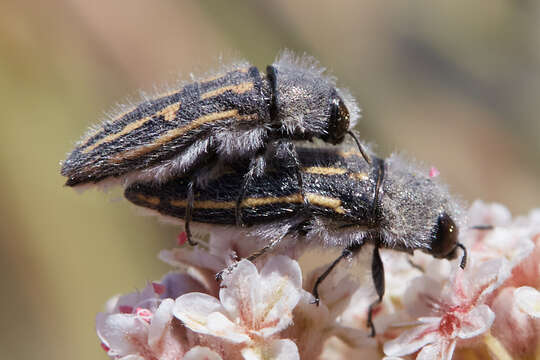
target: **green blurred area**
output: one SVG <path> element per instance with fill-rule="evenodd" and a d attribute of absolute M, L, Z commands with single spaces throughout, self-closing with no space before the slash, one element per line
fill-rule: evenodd
<path fill-rule="evenodd" d="M 140 216 L 132 205 L 123 200 L 119 190 L 108 193 L 92 190 L 80 194 L 63 186 L 64 179 L 59 174 L 59 163 L 89 126 L 104 118 L 104 113 L 141 89 L 151 91 L 154 86 L 206 71 L 217 63 L 220 55 L 245 57 L 260 67 L 270 63 L 281 48 L 311 53 L 337 77 L 340 85 L 351 89 L 364 111 L 357 129 L 363 138 L 378 144 L 377 152 L 384 156 L 400 150 L 429 165 L 436 165 L 453 191 L 469 201 L 477 198 L 505 203 L 514 213 L 522 213 L 539 204 L 540 125 L 537 106 L 540 87 L 540 3 L 535 1 L 433 2 L 285 1 L 154 1 L 128 0 L 108 1 L 58 0 L 42 1 L 0 1 L 0 158 L 1 164 L 0 261 L 3 289 L 1 299 L 0 350 L 4 359 L 106 359 L 94 331 L 94 316 L 112 295 L 144 287 L 144 281 L 158 279 L 169 269 L 155 258 L 159 249 L 171 247 L 180 228 L 159 223 L 155 218 Z"/>

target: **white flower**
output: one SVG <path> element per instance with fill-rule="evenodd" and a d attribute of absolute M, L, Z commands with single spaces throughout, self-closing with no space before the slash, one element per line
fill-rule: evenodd
<path fill-rule="evenodd" d="M 247 358 L 254 358 L 256 354 L 268 351 L 272 353 L 281 353 L 284 345 L 286 350 L 292 346 L 296 349 L 295 343 L 285 343 L 270 338 L 289 326 L 292 322 L 294 309 L 302 295 L 302 279 L 300 267 L 297 262 L 284 256 L 272 256 L 259 273 L 254 265 L 246 260 L 241 260 L 229 275 L 225 273 L 219 295 L 219 300 L 209 295 L 200 293 L 190 293 L 177 298 L 174 310 L 174 316 L 182 321 L 190 330 L 202 334 L 214 336 L 230 343 L 247 345 L 242 354 Z M 289 357 L 278 357 L 285 359 Z"/>
<path fill-rule="evenodd" d="M 458 340 L 473 338 L 487 331 L 491 326 L 496 315 L 485 303 L 487 296 L 495 290 L 509 275 L 509 269 L 506 259 L 497 259 L 482 263 L 475 267 L 469 267 L 464 271 L 458 270 L 452 281 L 442 285 L 428 276 L 423 276 L 415 279 L 405 299 L 407 309 L 412 313 L 417 314 L 423 312 L 430 316 L 419 317 L 415 327 L 405 331 L 397 338 L 384 344 L 384 353 L 389 356 L 401 356 L 413 353 L 421 349 L 416 359 L 451 359 L 453 353 Z"/>
<path fill-rule="evenodd" d="M 106 314 L 102 313 L 98 314 L 96 321 L 97 332 L 100 339 L 109 356 L 118 358 L 129 359 L 174 359 L 184 354 L 185 350 L 185 345 L 176 337 L 171 332 L 170 323 L 172 319 L 172 309 L 175 303 L 170 299 L 163 300 L 154 314 L 148 310 L 142 311 L 143 315 L 140 316 L 141 310 L 134 314 Z"/>

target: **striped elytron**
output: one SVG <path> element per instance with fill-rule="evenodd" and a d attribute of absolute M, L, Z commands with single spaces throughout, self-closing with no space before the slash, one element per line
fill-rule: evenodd
<path fill-rule="evenodd" d="M 370 308 L 368 319 L 372 330 L 371 313 L 373 306 L 381 300 L 384 293 L 384 276 L 383 265 L 379 255 L 379 248 L 388 248 L 411 253 L 415 250 L 420 250 L 439 258 L 454 259 L 458 248 L 466 249 L 457 241 L 458 229 L 453 219 L 460 219 L 460 207 L 447 192 L 444 186 L 428 176 L 427 171 L 423 171 L 394 156 L 384 160 L 373 157 L 373 166 L 360 159 L 360 152 L 351 151 L 341 152 L 329 149 L 305 149 L 299 148 L 304 195 L 309 200 L 306 205 L 302 200 L 302 193 L 294 175 L 286 172 L 269 172 L 253 180 L 241 203 L 247 229 L 233 228 L 246 235 L 266 240 L 268 245 L 249 259 L 254 258 L 286 238 L 304 243 L 345 248 L 343 253 L 316 282 L 313 295 L 318 298 L 317 287 L 339 261 L 358 252 L 366 242 L 375 245 L 372 264 L 372 275 L 379 298 Z M 215 226 L 234 225 L 236 200 L 245 169 L 237 171 L 225 172 L 194 195 L 192 219 L 196 222 L 211 224 Z M 188 210 L 188 178 L 178 177 L 161 184 L 142 182 L 134 182 L 125 189 L 125 197 L 135 204 L 158 211 L 162 215 L 183 218 Z M 465 252 L 460 266 L 465 267 Z"/>

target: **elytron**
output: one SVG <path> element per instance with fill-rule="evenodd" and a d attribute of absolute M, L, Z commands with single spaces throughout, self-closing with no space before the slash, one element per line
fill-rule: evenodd
<path fill-rule="evenodd" d="M 237 63 L 222 74 L 188 84 L 180 88 L 141 103 L 119 114 L 92 131 L 80 142 L 63 163 L 61 173 L 68 178 L 65 185 L 74 186 L 97 183 L 112 179 L 120 179 L 129 182 L 135 179 L 148 179 L 159 184 L 174 176 L 189 175 L 189 191 L 205 185 L 208 179 L 224 165 L 249 158 L 250 164 L 239 186 L 243 189 L 238 195 L 236 210 L 237 223 L 241 223 L 240 205 L 243 195 L 253 178 L 263 174 L 269 159 L 282 164 L 284 169 L 295 173 L 302 189 L 296 151 L 292 141 L 318 138 L 332 144 L 341 143 L 347 133 L 353 137 L 368 163 L 369 159 L 351 130 L 359 116 L 359 110 L 354 100 L 347 91 L 337 88 L 333 78 L 324 75 L 324 70 L 309 56 L 298 57 L 286 50 L 267 69 L 267 74 L 260 73 L 258 69 L 245 62 Z M 186 229 L 189 235 L 189 209 L 186 215 Z"/>
<path fill-rule="evenodd" d="M 466 261 L 466 249 L 458 240 L 458 227 L 455 221 L 461 218 L 461 207 L 449 194 L 444 186 L 435 179 L 429 177 L 428 172 L 411 165 L 398 156 L 392 156 L 385 160 L 372 156 L 372 165 L 365 162 L 358 151 L 341 151 L 331 148 L 298 148 L 300 163 L 300 174 L 303 179 L 303 190 L 299 188 L 296 177 L 291 173 L 279 171 L 269 171 L 253 180 L 240 205 L 244 215 L 245 229 L 234 227 L 236 201 L 245 170 L 226 171 L 194 194 L 192 200 L 192 218 L 194 222 L 207 224 L 211 226 L 228 226 L 246 236 L 264 240 L 266 246 L 248 258 L 252 260 L 282 242 L 290 241 L 299 244 L 344 248 L 342 255 L 332 263 L 316 282 L 313 293 L 318 302 L 318 285 L 342 259 L 357 253 L 365 243 L 373 244 L 372 276 L 379 299 L 369 307 L 368 322 L 374 335 L 374 328 L 371 319 L 373 307 L 381 301 L 384 294 L 384 270 L 378 249 L 385 248 L 411 253 L 415 250 L 420 250 L 438 258 L 455 259 L 458 247 L 464 251 L 460 266 L 464 268 Z M 133 203 L 156 211 L 162 215 L 184 219 L 190 203 L 188 189 L 190 177 L 177 177 L 160 184 L 154 182 L 136 181 L 126 188 L 125 197 Z M 306 204 L 303 200 L 304 196 L 308 199 Z"/>

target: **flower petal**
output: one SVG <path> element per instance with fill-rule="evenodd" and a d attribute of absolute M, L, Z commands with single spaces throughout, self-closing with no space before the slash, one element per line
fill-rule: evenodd
<path fill-rule="evenodd" d="M 109 314 L 99 313 L 96 319 L 97 334 L 101 341 L 109 348 L 108 353 L 109 356 L 115 356 L 119 357 L 134 354 L 144 353 L 146 351 L 148 328 L 147 324 L 136 316 L 132 314 Z"/>
<path fill-rule="evenodd" d="M 183 360 L 222 360 L 222 357 L 218 354 L 213 351 L 209 348 L 200 346 L 196 346 L 191 349 L 184 355 Z"/>
<path fill-rule="evenodd" d="M 192 292 L 204 292 L 205 288 L 199 281 L 192 276 L 186 273 L 170 272 L 161 279 L 160 283 L 164 286 L 165 290 L 161 295 L 161 298 L 170 298 L 175 299 L 187 293 Z"/>
<path fill-rule="evenodd" d="M 385 343 L 383 348 L 386 356 L 400 356 L 410 354 L 418 350 L 426 345 L 434 342 L 440 339 L 438 331 L 438 323 L 430 323 L 432 324 L 422 325 L 406 331 L 402 333 L 399 337 Z"/>
<path fill-rule="evenodd" d="M 540 292 L 534 288 L 526 286 L 522 286 L 514 291 L 514 296 L 517 304 L 520 310 L 531 316 L 535 318 L 540 318 Z"/>
<path fill-rule="evenodd" d="M 295 343 L 289 339 L 283 339 L 281 340 L 274 340 L 268 344 L 264 343 L 258 343 L 253 346 L 242 349 L 242 356 L 247 360 L 300 360 L 299 352 Z"/>
<path fill-rule="evenodd" d="M 302 275 L 300 267 L 297 262 L 285 256 L 274 256 L 266 263 L 261 272 L 261 289 L 260 296 L 264 300 L 256 304 L 255 314 L 261 323 L 263 337 L 267 337 L 288 327 L 292 321 L 292 312 L 298 303 L 302 295 Z"/>
<path fill-rule="evenodd" d="M 491 326 L 495 318 L 495 314 L 487 305 L 483 304 L 474 308 L 464 316 L 467 316 L 461 320 L 461 326 L 457 335 L 459 338 L 464 339 L 475 337 L 487 331 Z"/>
<path fill-rule="evenodd" d="M 234 343 L 241 343 L 250 341 L 250 337 L 245 333 L 245 329 L 241 328 L 230 320 L 223 314 L 218 312 L 214 312 L 208 316 L 207 329 L 207 334 L 219 337 L 229 342 Z"/>
<path fill-rule="evenodd" d="M 255 328 L 256 324 L 255 316 L 253 310 L 258 302 L 262 301 L 259 295 L 261 284 L 260 276 L 254 264 L 244 258 L 243 260 L 239 261 L 231 273 L 225 273 L 223 278 L 222 285 L 219 295 L 222 304 L 231 319 L 240 319 L 244 325 L 249 328 Z"/>
<path fill-rule="evenodd" d="M 208 295 L 200 293 L 188 293 L 178 298 L 175 303 L 173 311 L 174 316 L 183 322 L 186 327 L 195 332 L 219 337 L 233 343 L 239 343 L 251 340 L 245 333 L 245 332 L 223 314 L 225 311 L 217 299 Z"/>
<path fill-rule="evenodd" d="M 223 308 L 217 299 L 206 294 L 200 293 L 190 293 L 183 295 L 176 299 L 173 311 L 173 315 L 184 323 L 189 328 L 193 331 L 206 333 L 208 330 L 206 327 L 209 315 L 215 312 L 223 311 Z"/>
<path fill-rule="evenodd" d="M 173 316 L 172 311 L 174 307 L 174 301 L 171 299 L 165 299 L 160 305 L 152 317 L 151 323 L 149 328 L 148 339 L 148 343 L 150 347 L 155 347 L 162 337 Z"/>
<path fill-rule="evenodd" d="M 424 346 L 418 355 L 416 359 L 419 360 L 451 360 L 456 346 L 456 341 L 454 340 L 449 341 L 445 339 L 440 339 L 439 341 L 429 345 Z"/>

